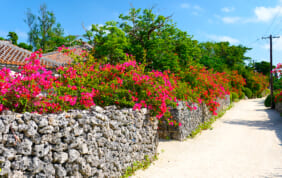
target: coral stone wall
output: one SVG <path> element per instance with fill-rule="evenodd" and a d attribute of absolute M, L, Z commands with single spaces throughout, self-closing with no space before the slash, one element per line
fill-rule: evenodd
<path fill-rule="evenodd" d="M 100 107 L 94 107 L 90 110 L 80 111 L 74 110 L 66 113 L 42 115 L 29 113 L 19 114 L 12 114 L 0 115 L 0 168 L 2 169 L 0 175 L 7 175 L 11 177 L 63 177 L 70 176 L 78 178 L 81 177 L 117 177 L 121 176 L 126 168 L 136 161 L 142 161 L 146 155 L 151 159 L 156 153 L 158 144 L 157 129 L 157 121 L 147 116 L 147 110 L 135 111 L 128 109 L 117 110 L 113 105 L 104 109 Z"/>
<path fill-rule="evenodd" d="M 180 126 L 174 126 L 168 125 L 165 123 L 160 123 L 158 133 L 159 133 L 159 137 L 162 138 L 166 139 L 167 138 L 181 140 L 181 141 L 187 138 L 191 133 L 194 130 L 198 127 L 198 125 L 209 120 L 212 116 L 212 115 L 207 106 L 203 103 L 199 105 L 197 104 L 187 103 L 192 107 L 196 106 L 197 109 L 193 110 L 191 110 L 186 106 L 186 102 L 180 101 L 178 104 L 177 108 L 173 109 L 171 109 L 171 113 L 173 117 L 172 119 L 176 121 L 182 125 Z M 226 95 L 224 99 L 217 98 L 217 102 L 221 105 L 217 108 L 216 112 L 220 112 L 222 110 L 227 108 L 230 104 L 230 96 Z"/>
<path fill-rule="evenodd" d="M 282 102 L 277 102 L 279 103 L 275 103 L 275 110 L 276 110 L 281 113 L 282 113 Z"/>

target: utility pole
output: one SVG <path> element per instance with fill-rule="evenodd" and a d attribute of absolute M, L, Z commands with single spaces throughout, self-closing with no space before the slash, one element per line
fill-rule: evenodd
<path fill-rule="evenodd" d="M 275 38 L 280 38 L 280 36 L 273 36 L 271 35 L 267 37 L 262 37 L 262 39 L 270 39 L 270 82 L 271 98 L 271 108 L 274 109 L 273 93 L 273 82 L 272 67 L 272 39 Z"/>

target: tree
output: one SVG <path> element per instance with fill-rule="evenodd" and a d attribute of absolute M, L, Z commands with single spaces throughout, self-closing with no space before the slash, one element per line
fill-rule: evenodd
<path fill-rule="evenodd" d="M 48 52 L 56 49 L 58 46 L 57 42 L 58 38 L 63 38 L 64 31 L 59 23 L 56 23 L 56 19 L 54 13 L 50 11 L 47 10 L 47 6 L 44 4 L 40 6 L 39 14 L 37 17 L 36 15 L 32 13 L 30 9 L 29 8 L 26 15 L 25 23 L 28 25 L 29 29 L 28 36 L 30 44 L 37 50 L 41 48 L 44 52 Z"/>
<path fill-rule="evenodd" d="M 115 63 L 124 61 L 126 58 L 126 52 L 129 44 L 124 31 L 117 27 L 117 22 L 111 21 L 110 22 L 106 22 L 105 25 L 92 25 L 92 28 L 83 36 L 89 40 L 89 43 L 95 46 L 95 51 L 94 56 L 97 58 L 104 59 L 106 63 L 107 62 L 111 63 Z"/>
<path fill-rule="evenodd" d="M 29 45 L 25 43 L 22 42 L 17 45 L 18 46 L 22 48 L 27 50 L 32 51 L 33 48 L 32 45 Z"/>
<path fill-rule="evenodd" d="M 156 42 L 161 45 L 162 40 L 155 40 L 157 36 L 159 36 L 162 32 L 164 28 L 170 21 L 170 16 L 166 17 L 160 15 L 156 16 L 153 12 L 153 9 L 144 9 L 141 15 L 141 9 L 131 8 L 127 16 L 122 14 L 118 17 L 123 21 L 120 25 L 120 28 L 125 32 L 131 43 L 130 49 L 128 53 L 135 54 L 137 62 L 141 62 L 145 58 L 147 63 L 153 67 L 153 57 L 145 53 L 150 53 L 149 51 L 152 47 L 157 45 Z M 163 56 L 161 53 L 159 56 Z"/>
<path fill-rule="evenodd" d="M 169 16 L 156 15 L 153 13 L 153 9 L 145 9 L 142 11 L 139 9 L 131 8 L 127 15 L 120 14 L 121 22 L 113 22 L 115 21 L 108 22 L 104 25 L 92 25 L 91 30 L 86 30 L 84 36 L 88 41 L 88 42 L 94 46 L 95 50 L 94 56 L 97 58 L 102 58 L 111 63 L 120 62 L 125 59 L 126 52 L 135 56 L 137 62 L 146 63 L 146 69 L 164 70 L 178 71 L 182 68 L 184 68 L 192 61 L 198 60 L 201 54 L 200 49 L 198 46 L 198 42 L 186 33 L 176 28 Z"/>
<path fill-rule="evenodd" d="M 230 45 L 229 42 L 216 42 L 218 43 L 210 42 L 206 42 L 200 44 L 202 56 L 201 63 L 205 65 L 210 68 L 214 68 L 216 70 L 222 72 L 226 67 L 230 70 L 241 70 L 245 68 L 245 62 L 243 61 L 250 59 L 250 58 L 245 56 L 246 52 L 251 49 L 240 45 L 236 46 L 234 45 Z"/>
<path fill-rule="evenodd" d="M 255 62 L 254 67 L 254 69 L 258 72 L 263 73 L 265 75 L 269 76 L 270 74 L 270 63 L 266 61 L 262 61 L 260 62 Z M 272 66 L 272 69 L 276 68 L 274 67 L 276 66 Z"/>
<path fill-rule="evenodd" d="M 138 62 L 144 62 L 144 59 L 147 64 L 147 69 L 164 70 L 170 70 L 175 72 L 187 67 L 191 62 L 199 61 L 201 54 L 200 49 L 198 45 L 198 41 L 192 39 L 193 37 L 187 34 L 187 32 L 182 31 L 176 27 L 176 25 L 171 19 L 172 16 L 157 15 L 153 13 L 153 8 L 149 9 L 145 9 L 142 11 L 139 9 L 131 8 L 127 16 L 122 14 L 118 17 L 123 21 L 120 24 L 120 28 L 125 32 L 130 42 L 129 53 L 134 54 Z"/>
<path fill-rule="evenodd" d="M 12 41 L 12 44 L 17 45 L 18 37 L 18 35 L 14 32 L 9 32 L 7 36 L 8 38 L 8 40 Z"/>

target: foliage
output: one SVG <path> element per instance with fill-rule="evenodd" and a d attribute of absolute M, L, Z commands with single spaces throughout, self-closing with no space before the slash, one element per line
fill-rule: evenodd
<path fill-rule="evenodd" d="M 271 72 L 274 73 L 276 80 L 274 83 L 275 83 L 276 88 L 273 89 L 275 89 L 274 92 L 274 98 L 275 96 L 274 100 L 277 104 L 277 102 L 282 102 L 282 87 L 281 89 L 282 83 L 282 77 L 281 79 L 282 73 L 282 65 L 280 62 L 278 65 L 277 63 L 277 67 Z"/>
<path fill-rule="evenodd" d="M 120 14 L 121 23 L 111 21 L 102 26 L 97 24 L 92 26 L 91 30 L 88 30 L 84 36 L 95 48 L 93 55 L 98 58 L 103 58 L 107 62 L 113 64 L 124 61 L 127 54 L 135 56 L 136 62 L 146 64 L 146 71 L 155 70 L 163 71 L 168 70 L 176 72 L 185 67 L 186 65 L 194 60 L 198 60 L 200 55 L 200 49 L 196 40 L 192 40 L 191 36 L 175 27 L 170 18 L 170 16 L 166 17 L 161 15 L 156 15 L 153 13 L 153 9 L 144 9 L 144 10 L 132 8 L 127 15 Z"/>
<path fill-rule="evenodd" d="M 253 97 L 258 97 L 269 85 L 269 78 L 260 73 L 252 71 L 248 71 L 243 73 L 243 76 L 246 80 L 246 87 L 250 89 L 251 89 L 252 93 L 253 93 Z"/>
<path fill-rule="evenodd" d="M 158 159 L 157 155 L 156 155 L 150 160 L 148 156 L 146 155 L 145 154 L 144 159 L 142 162 L 138 162 L 138 161 L 133 163 L 132 166 L 127 168 L 124 175 L 121 177 L 128 177 L 134 174 L 135 171 L 139 169 L 143 169 L 144 170 L 148 168 L 152 162 Z"/>
<path fill-rule="evenodd" d="M 8 38 L 8 40 L 12 41 L 12 44 L 17 45 L 18 37 L 18 35 L 14 32 L 9 32 L 7 36 Z"/>
<path fill-rule="evenodd" d="M 231 92 L 232 97 L 231 95 L 232 101 L 232 102 L 237 101 L 239 98 L 238 94 L 233 92 Z"/>
<path fill-rule="evenodd" d="M 16 112 L 23 112 L 27 111 L 32 112 L 55 112 L 59 110 L 59 105 L 53 102 L 51 97 L 53 96 L 52 88 L 52 84 L 55 79 L 52 75 L 52 72 L 47 70 L 40 65 L 40 61 L 36 58 L 41 54 L 38 52 L 32 54 L 30 58 L 28 59 L 28 63 L 21 68 L 20 66 L 19 68 L 21 72 L 12 76 L 9 69 L 4 68 L 0 70 L 1 75 L 0 76 L 1 96 L 0 97 L 0 112 L 4 109 L 8 109 L 12 110 Z M 46 96 L 42 96 L 41 93 L 46 93 Z"/>
<path fill-rule="evenodd" d="M 265 106 L 267 107 L 271 107 L 271 95 L 268 95 L 265 100 L 264 103 Z M 273 96 L 273 100 L 274 102 L 274 98 Z"/>
<path fill-rule="evenodd" d="M 209 68 L 213 68 L 214 70 L 222 72 L 224 69 L 228 68 L 233 70 L 237 68 L 237 66 L 244 66 L 244 61 L 250 59 L 249 57 L 244 56 L 247 51 L 251 49 L 246 47 L 240 46 L 242 45 L 236 46 L 234 45 L 230 46 L 229 42 L 214 42 L 216 43 L 210 42 L 205 42 L 207 43 L 202 43 L 200 44 L 202 55 L 202 59 L 199 61 Z"/>
<path fill-rule="evenodd" d="M 75 49 L 59 48 L 65 55 L 69 55 L 74 59 L 73 63 L 67 66 L 57 68 L 58 77 L 54 77 L 52 72 L 47 70 L 40 64 L 39 60 L 41 56 L 40 52 L 33 53 L 29 59 L 27 64 L 20 68 L 20 74 L 10 75 L 10 71 L 5 68 L 1 70 L 0 86 L 1 86 L 1 110 L 6 109 L 10 109 L 17 112 L 25 112 L 25 111 L 42 113 L 57 112 L 74 108 L 81 109 L 87 109 L 96 104 L 101 106 L 116 105 L 123 107 L 132 107 L 135 109 L 148 108 L 152 116 L 155 116 L 162 121 L 166 121 L 170 125 L 182 124 L 170 120 L 169 108 L 177 106 L 177 100 L 193 101 L 198 103 L 205 102 L 211 111 L 216 115 L 215 110 L 219 104 L 215 101 L 217 97 L 223 97 L 232 88 L 229 80 L 225 77 L 227 73 L 220 73 L 201 67 L 195 67 L 191 66 L 183 72 L 176 75 L 168 71 L 161 72 L 153 70 L 146 72 L 143 65 L 138 65 L 130 55 L 126 62 L 114 65 L 110 64 L 101 64 L 96 59 L 84 52 L 79 55 L 74 54 Z M 187 104 L 187 108 L 196 109 Z"/>
<path fill-rule="evenodd" d="M 273 69 L 272 74 L 274 75 L 273 80 L 273 86 L 274 90 L 278 90 L 282 89 L 282 76 L 281 78 L 282 74 L 281 76 L 282 72 L 282 64 L 280 63 L 279 63 L 276 68 Z"/>
<path fill-rule="evenodd" d="M 226 78 L 228 78 L 230 80 L 231 84 L 231 92 L 237 93 L 239 97 L 240 96 L 243 96 L 243 91 L 245 84 L 246 86 L 246 81 L 243 77 L 242 75 L 238 74 L 238 71 L 231 71 L 227 73 Z"/>
<path fill-rule="evenodd" d="M 56 19 L 54 14 L 52 11 L 48 11 L 47 8 L 46 4 L 44 4 L 40 6 L 39 14 L 37 17 L 36 15 L 32 13 L 30 9 L 27 10 L 25 22 L 28 26 L 29 27 L 28 38 L 29 43 L 33 46 L 33 49 L 37 50 L 42 49 L 44 53 L 56 50 L 57 48 L 58 47 L 63 45 L 68 46 L 76 39 L 76 36 L 71 35 L 64 37 L 64 29 L 62 28 L 60 23 L 56 23 Z"/>
<path fill-rule="evenodd" d="M 215 111 L 219 104 L 215 101 L 217 97 L 223 98 L 227 93 L 228 95 L 231 88 L 230 82 L 226 77 L 226 73 L 223 73 L 215 72 L 212 70 L 208 70 L 204 67 L 190 66 L 185 70 L 176 75 L 178 75 L 181 81 L 187 83 L 188 87 L 185 89 L 180 89 L 186 93 L 181 94 L 185 97 L 180 99 L 187 101 L 188 100 L 201 103 L 202 101 L 208 106 L 209 106 L 210 111 L 215 115 L 217 115 Z"/>
<path fill-rule="evenodd" d="M 132 164 L 132 166 L 127 167 L 124 174 L 120 177 L 125 178 L 127 178 L 133 175 L 135 171 L 137 171 L 139 169 L 143 169 L 143 170 L 148 168 L 152 162 L 153 161 L 158 160 L 157 155 L 152 158 L 152 160 L 149 159 L 148 155 L 145 155 L 144 158 L 144 160 L 140 162 L 141 161 L 137 161 Z"/>
<path fill-rule="evenodd" d="M 12 44 L 20 47 L 24 49 L 26 49 L 30 51 L 32 51 L 33 47 L 32 46 L 22 42 L 18 44 L 17 42 L 18 40 L 18 36 L 16 32 L 10 32 L 9 31 L 7 40 L 10 40 L 12 43 Z M 0 40 L 6 40 L 5 38 L 0 37 Z"/>
<path fill-rule="evenodd" d="M 260 61 L 262 62 L 257 62 L 254 64 L 254 68 L 256 71 L 265 75 L 268 76 L 270 75 L 270 63 L 265 61 Z M 273 69 L 276 67 L 274 66 L 271 68 Z"/>
<path fill-rule="evenodd" d="M 252 98 L 252 92 L 249 88 L 245 88 L 244 91 L 245 95 L 249 98 Z"/>
<path fill-rule="evenodd" d="M 261 92 L 267 88 L 268 84 L 268 77 L 258 73 L 265 68 L 263 68 L 268 63 L 257 63 L 257 68 L 259 72 L 254 72 L 252 68 L 245 66 L 244 61 L 251 59 L 244 54 L 251 49 L 246 47 L 240 46 L 233 46 L 235 45 L 230 46 L 228 42 L 221 42 L 217 43 L 207 42 L 200 44 L 202 52 L 202 58 L 200 59 L 200 63 L 208 67 L 220 72 L 224 71 L 231 74 L 231 78 L 234 73 L 238 79 L 243 78 L 238 76 L 242 75 L 246 82 L 246 87 L 250 89 L 254 97 L 261 95 Z M 239 95 L 239 98 L 243 98 L 244 96 L 243 92 L 244 86 L 238 86 L 231 90 Z M 234 85 L 233 81 L 231 85 Z M 243 82 L 238 82 L 241 83 Z"/>
<path fill-rule="evenodd" d="M 277 90 L 274 94 L 275 99 L 274 97 L 274 99 L 275 103 L 282 102 L 282 90 Z"/>
<path fill-rule="evenodd" d="M 105 23 L 107 24 L 102 26 L 97 24 L 92 26 L 91 30 L 87 31 L 87 33 L 83 36 L 88 39 L 90 44 L 94 46 L 95 46 L 95 50 L 94 57 L 102 59 L 104 59 L 106 64 L 107 63 L 115 64 L 119 62 L 123 62 L 126 60 L 127 56 L 125 52 L 128 46 L 128 40 L 125 36 L 125 35 L 124 31 L 123 31 L 117 27 L 117 23 L 112 21 L 113 22 L 107 22 Z"/>
<path fill-rule="evenodd" d="M 108 64 L 102 65 L 90 57 L 84 63 L 82 58 L 78 56 L 76 58 L 76 64 L 66 67 L 59 67 L 57 70 L 61 77 L 60 77 L 55 90 L 58 91 L 58 95 L 70 96 L 64 100 L 64 109 L 68 109 L 71 107 L 81 107 L 81 103 L 78 102 L 68 103 L 69 98 L 76 100 L 76 96 L 79 96 L 82 91 L 84 96 L 89 95 L 88 100 L 93 99 L 93 101 L 88 101 L 90 105 L 96 104 L 101 106 L 114 105 L 118 105 L 122 107 L 133 107 L 133 109 L 140 109 L 143 107 L 147 107 L 151 112 L 155 116 L 159 119 L 163 116 L 168 116 L 169 114 L 168 106 L 175 106 L 177 101 L 176 94 L 177 82 L 175 77 L 169 76 L 169 72 L 163 72 L 153 71 L 144 73 L 144 66 L 139 66 L 136 62 L 131 60 L 123 63 L 114 65 Z M 64 51 L 68 53 L 72 51 L 66 50 Z"/>
<path fill-rule="evenodd" d="M 281 78 L 275 77 L 273 77 L 273 89 L 276 90 L 282 89 L 282 78 L 280 77 Z"/>
<path fill-rule="evenodd" d="M 25 43 L 22 42 L 17 45 L 18 46 L 22 48 L 27 50 L 32 51 L 33 47 L 32 45 L 29 45 Z"/>
<path fill-rule="evenodd" d="M 94 57 L 101 59 L 101 63 L 108 63 L 115 64 L 126 61 L 127 55 L 133 55 L 138 63 L 145 65 L 145 71 L 157 70 L 162 71 L 169 70 L 182 78 L 181 73 L 191 66 L 198 67 L 204 66 L 208 69 L 212 69 L 217 72 L 222 73 L 227 73 L 231 82 L 232 87 L 231 91 L 238 93 L 240 98 L 244 97 L 243 90 L 246 81 L 247 86 L 253 92 L 254 96 L 258 96 L 267 86 L 268 77 L 262 77 L 261 81 L 257 80 L 261 75 L 252 71 L 254 69 L 244 65 L 245 61 L 251 59 L 244 54 L 251 49 L 240 45 L 239 46 L 231 45 L 227 42 L 210 42 L 200 43 L 185 32 L 178 29 L 171 19 L 171 16 L 167 16 L 157 15 L 153 13 L 153 9 L 139 9 L 131 8 L 128 14 L 119 16 L 121 22 L 116 22 L 112 21 L 108 22 L 104 25 L 92 25 L 92 29 L 87 31 L 84 37 L 88 39 L 89 43 L 95 46 L 93 53 Z M 241 80 L 245 78 L 245 83 Z M 238 84 L 241 86 L 236 86 Z"/>

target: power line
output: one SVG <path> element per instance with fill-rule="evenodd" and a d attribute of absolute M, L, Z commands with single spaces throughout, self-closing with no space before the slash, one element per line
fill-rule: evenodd
<path fill-rule="evenodd" d="M 269 25 L 266 31 L 265 30 L 264 36 L 266 33 L 267 35 L 269 31 L 274 23 L 274 21 L 275 23 L 279 15 L 281 15 L 281 7 L 278 7 L 278 11 L 272 21 L 270 25 L 270 27 Z M 278 27 L 280 25 L 281 21 L 281 19 L 279 23 L 278 21 L 278 24 L 275 26 Z M 275 28 L 274 29 L 275 31 Z"/>
<path fill-rule="evenodd" d="M 257 39 L 246 44 L 246 46 L 250 46 L 257 42 L 258 41 L 262 39 L 258 38 Z"/>

